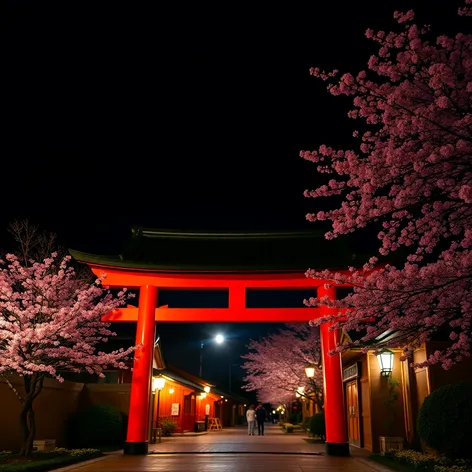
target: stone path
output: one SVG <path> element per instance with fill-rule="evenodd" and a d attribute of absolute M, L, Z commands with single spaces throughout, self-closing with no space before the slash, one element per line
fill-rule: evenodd
<path fill-rule="evenodd" d="M 391 472 L 391 470 L 370 461 L 366 458 L 368 454 L 361 450 L 353 448 L 351 458 L 330 457 L 324 454 L 324 444 L 310 444 L 303 440 L 306 434 L 284 434 L 279 426 L 267 425 L 265 436 L 248 436 L 245 427 L 226 428 L 222 431 L 218 431 L 196 436 L 176 435 L 170 438 L 163 438 L 161 443 L 150 445 L 150 454 L 146 456 L 126 456 L 121 453 L 112 454 L 105 459 L 88 464 L 77 465 L 67 469 L 80 472 L 233 472 Z"/>

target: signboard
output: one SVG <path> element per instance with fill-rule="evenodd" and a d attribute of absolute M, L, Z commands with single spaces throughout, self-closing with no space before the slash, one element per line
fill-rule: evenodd
<path fill-rule="evenodd" d="M 210 415 L 210 406 L 211 405 L 207 404 L 205 406 L 205 415 Z"/>
<path fill-rule="evenodd" d="M 180 404 L 178 403 L 172 403 L 171 410 L 171 416 L 179 416 L 179 408 Z"/>
<path fill-rule="evenodd" d="M 343 378 L 343 382 L 348 380 L 359 376 L 359 367 L 357 361 L 356 363 L 344 369 L 343 370 L 342 374 Z"/>

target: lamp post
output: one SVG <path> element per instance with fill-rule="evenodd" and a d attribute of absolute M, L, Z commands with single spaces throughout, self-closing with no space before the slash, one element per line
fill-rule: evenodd
<path fill-rule="evenodd" d="M 305 370 L 306 376 L 308 379 L 313 379 L 315 375 L 315 371 L 316 367 L 314 364 L 308 364 L 305 366 Z M 315 400 L 313 399 L 312 404 L 313 402 L 312 414 L 314 414 L 316 410 L 315 405 Z M 313 393 L 312 396 L 313 397 Z"/>
<path fill-rule="evenodd" d="M 157 413 L 156 426 L 158 429 L 159 425 L 159 421 L 160 399 L 160 393 L 163 388 L 164 388 L 166 380 L 164 377 L 161 376 L 157 377 L 153 377 L 152 382 L 152 392 L 154 396 L 157 389 Z M 152 417 L 154 414 L 154 412 L 152 412 Z"/>
<path fill-rule="evenodd" d="M 200 344 L 200 354 L 199 373 L 199 377 L 202 378 L 203 372 L 203 368 L 202 370 L 203 364 L 203 353 L 204 341 L 202 340 Z M 223 343 L 225 340 L 224 336 L 221 334 L 217 334 L 213 340 L 215 343 L 219 344 Z"/>
<path fill-rule="evenodd" d="M 230 363 L 229 366 L 229 370 L 228 387 L 228 392 L 231 393 L 232 393 L 232 367 L 237 366 L 239 366 L 240 365 L 235 363 L 233 364 Z"/>

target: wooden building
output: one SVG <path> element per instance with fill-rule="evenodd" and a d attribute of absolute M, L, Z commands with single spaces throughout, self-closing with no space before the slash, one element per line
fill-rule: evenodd
<path fill-rule="evenodd" d="M 247 402 L 243 397 L 229 393 L 202 379 L 180 368 L 166 364 L 159 343 L 154 346 L 153 375 L 153 382 L 151 382 L 151 393 L 150 423 L 152 428 L 160 427 L 163 419 L 170 419 L 177 424 L 176 433 L 182 433 L 214 429 L 214 425 L 225 426 L 232 426 L 238 423 L 239 419 L 244 413 Z M 119 383 L 126 384 L 131 384 L 132 376 L 131 370 L 121 370 L 111 377 L 117 378 Z M 165 379 L 162 389 L 157 388 L 157 378 Z"/>
<path fill-rule="evenodd" d="M 419 409 L 425 398 L 436 389 L 444 385 L 465 381 L 472 381 L 472 361 L 469 357 L 446 372 L 440 365 L 420 368 L 412 368 L 408 362 L 400 360 L 402 352 L 393 350 L 393 362 L 391 375 L 382 375 L 378 359 L 373 352 L 363 353 L 359 350 L 351 350 L 344 353 L 342 357 L 345 410 L 349 443 L 354 446 L 360 447 L 375 452 L 380 452 L 385 442 L 390 442 L 394 448 L 406 447 L 421 447 L 416 427 L 416 421 Z M 429 342 L 414 352 L 413 362 L 424 362 L 443 342 Z"/>

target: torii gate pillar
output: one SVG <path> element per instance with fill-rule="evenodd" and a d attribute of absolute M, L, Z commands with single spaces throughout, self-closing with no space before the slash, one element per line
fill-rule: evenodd
<path fill-rule="evenodd" d="M 341 456 L 348 456 L 350 455 L 345 416 L 344 397 L 342 374 L 342 366 L 340 354 L 329 355 L 330 352 L 335 350 L 339 340 L 339 330 L 330 330 L 332 323 L 328 322 L 321 324 L 321 341 L 322 353 L 324 400 L 324 408 L 326 431 L 326 451 L 328 455 Z M 331 299 L 336 299 L 336 287 L 331 287 L 327 288 L 323 285 L 317 289 L 318 299 L 327 296 Z M 329 314 L 330 309 L 326 307 L 322 307 L 325 316 Z"/>
<path fill-rule="evenodd" d="M 148 438 L 150 397 L 151 393 L 153 351 L 155 339 L 155 312 L 157 300 L 157 287 L 150 285 L 140 286 L 136 340 L 136 344 L 141 346 L 135 352 L 133 369 L 127 437 L 124 447 L 124 454 L 148 454 Z"/>

